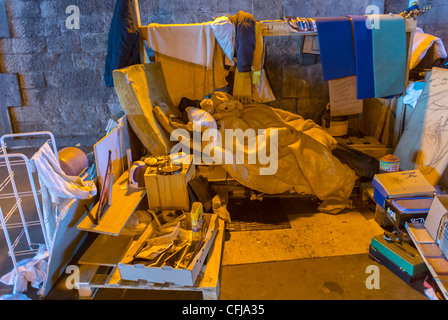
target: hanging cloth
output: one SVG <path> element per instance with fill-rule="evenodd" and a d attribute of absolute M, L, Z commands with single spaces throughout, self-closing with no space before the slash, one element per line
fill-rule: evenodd
<path fill-rule="evenodd" d="M 114 87 L 113 78 L 113 72 L 114 70 L 141 63 L 140 54 L 140 33 L 136 16 L 132 4 L 132 0 L 118 0 L 116 3 L 108 36 L 104 78 L 107 87 Z"/>
<path fill-rule="evenodd" d="M 404 18 L 398 15 L 391 15 L 386 14 L 376 17 L 379 21 L 379 28 L 372 28 L 373 71 L 375 87 L 375 97 L 388 97 L 405 92 L 407 59 L 406 42 L 406 27 Z"/>
<path fill-rule="evenodd" d="M 367 27 L 366 22 L 368 18 L 367 16 L 351 15 L 349 17 L 352 21 L 354 41 L 355 51 L 356 77 L 357 79 L 357 99 L 375 98 L 375 88 L 373 72 L 373 63 L 372 40 L 372 30 Z"/>
<path fill-rule="evenodd" d="M 58 214 L 64 212 L 64 208 L 69 204 L 72 199 L 88 199 L 96 195 L 97 189 L 93 181 L 83 181 L 80 177 L 70 176 L 66 175 L 61 168 L 59 162 L 47 141 L 31 159 L 31 163 L 33 167 L 37 171 L 42 193 L 43 215 L 47 240 L 50 241 L 48 250 L 51 250 L 53 238 L 57 220 L 60 218 Z"/>
<path fill-rule="evenodd" d="M 324 81 L 356 75 L 356 70 L 354 54 L 354 45 L 353 41 L 351 20 L 347 17 L 319 17 L 315 18 L 318 34 L 319 45 L 322 64 L 323 77 Z"/>

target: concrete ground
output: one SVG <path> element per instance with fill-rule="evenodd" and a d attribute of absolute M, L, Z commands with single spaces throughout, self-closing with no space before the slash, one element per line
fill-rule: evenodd
<path fill-rule="evenodd" d="M 418 280 L 410 285 L 406 283 L 385 267 L 370 259 L 368 254 L 348 255 L 269 262 L 221 266 L 220 300 L 429 300 L 423 291 L 423 280 Z M 202 299 L 201 293 L 195 292 L 153 291 L 109 289 L 97 291 L 94 300 L 198 300 Z M 67 290 L 65 286 L 65 275 L 63 275 L 46 299 L 51 300 L 78 300 L 77 290 Z M 378 287 L 369 289 L 366 284 L 369 280 L 370 273 L 366 268 L 372 265 L 378 266 L 379 280 Z M 31 287 L 27 295 L 33 299 L 40 299 Z M 11 287 L 1 285 L 0 292 L 6 293 L 11 291 Z"/>

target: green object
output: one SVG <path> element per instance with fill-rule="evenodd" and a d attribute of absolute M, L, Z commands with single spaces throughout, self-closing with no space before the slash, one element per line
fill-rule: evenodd
<path fill-rule="evenodd" d="M 417 250 L 413 247 L 405 242 L 387 241 L 382 234 L 372 238 L 371 243 L 371 247 L 375 249 L 405 272 L 412 276 L 420 274 L 428 270 L 426 265 L 423 259 Z"/>

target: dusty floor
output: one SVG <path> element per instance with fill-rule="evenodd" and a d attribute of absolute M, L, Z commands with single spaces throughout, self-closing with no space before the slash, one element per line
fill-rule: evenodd
<path fill-rule="evenodd" d="M 423 292 L 422 281 L 417 281 L 411 285 L 407 284 L 397 276 L 383 266 L 371 260 L 367 253 L 344 255 L 335 255 L 324 257 L 295 259 L 283 261 L 253 263 L 233 265 L 222 265 L 221 272 L 220 299 L 225 300 L 429 300 Z M 202 298 L 200 293 L 192 292 L 155 292 L 139 290 L 128 290 L 112 289 L 110 290 L 99 290 L 94 297 L 98 300 L 110 300 L 114 299 L 127 300 L 186 300 L 197 300 Z M 65 289 L 65 275 L 60 280 L 46 298 L 52 300 L 74 300 L 78 299 L 77 291 Z M 370 274 L 366 272 L 366 268 L 371 265 L 378 266 L 380 273 L 379 289 L 368 289 L 365 282 Z M 11 293 L 11 287 L 2 285 L 0 287 L 0 294 Z M 30 298 L 39 299 L 31 287 L 27 294 Z M 224 247 L 233 235 L 227 234 Z M 368 218 L 373 212 L 363 211 Z M 6 251 L 2 245 L 2 252 Z M 5 268 L 1 268 L 3 272 Z"/>

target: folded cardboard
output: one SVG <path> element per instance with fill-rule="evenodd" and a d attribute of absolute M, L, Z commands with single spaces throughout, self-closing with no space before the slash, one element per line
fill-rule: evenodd
<path fill-rule="evenodd" d="M 150 283 L 160 283 L 158 284 L 171 283 L 181 286 L 194 286 L 195 283 L 200 271 L 204 264 L 210 249 L 215 239 L 218 230 L 219 222 L 216 214 L 204 214 L 205 225 L 208 226 L 206 231 L 202 248 L 194 257 L 191 263 L 185 268 L 174 268 L 169 266 L 153 267 L 149 267 L 142 264 L 137 264 L 119 263 L 118 267 L 120 275 L 123 280 L 135 281 L 144 280 Z"/>
<path fill-rule="evenodd" d="M 436 191 L 433 185 L 430 184 L 419 170 L 409 170 L 407 171 L 402 171 L 378 174 L 375 175 L 372 183 L 374 187 L 374 195 L 373 197 L 376 203 L 385 208 L 385 203 L 386 199 L 393 198 L 434 196 Z"/>
<path fill-rule="evenodd" d="M 444 221 L 446 221 L 446 215 L 448 211 L 448 195 L 436 195 L 434 198 L 424 225 L 426 229 L 436 243 L 438 243 L 439 239 L 439 235 L 441 227 Z"/>
<path fill-rule="evenodd" d="M 436 244 L 438 244 L 444 256 L 448 258 L 448 230 L 447 226 L 448 220 L 447 221 L 448 207 L 448 195 L 436 195 L 432 204 L 426 220 L 424 225 L 428 232 L 431 236 Z"/>

